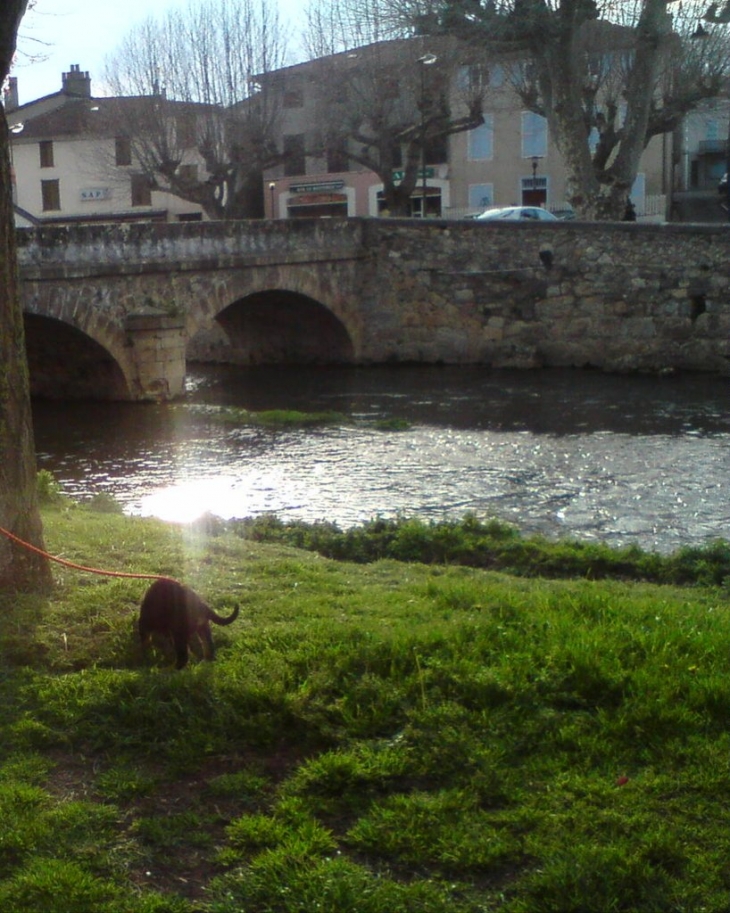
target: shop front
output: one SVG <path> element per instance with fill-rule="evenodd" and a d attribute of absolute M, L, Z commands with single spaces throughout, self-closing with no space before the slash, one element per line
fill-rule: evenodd
<path fill-rule="evenodd" d="M 286 204 L 287 218 L 344 218 L 349 215 L 348 206 L 348 195 L 343 181 L 331 181 L 312 184 L 291 185 L 288 189 Z"/>

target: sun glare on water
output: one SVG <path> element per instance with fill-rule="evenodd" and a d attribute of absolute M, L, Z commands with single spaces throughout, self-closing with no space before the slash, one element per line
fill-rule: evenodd
<path fill-rule="evenodd" d="M 218 477 L 186 481 L 172 485 L 144 497 L 140 500 L 140 512 L 142 516 L 153 516 L 168 522 L 179 523 L 189 523 L 208 513 L 228 519 L 236 515 L 236 503 L 239 499 L 239 494 L 235 492 L 236 479 L 229 477 Z"/>
<path fill-rule="evenodd" d="M 144 516 L 153 516 L 168 522 L 188 524 L 208 513 L 226 520 L 256 516 L 266 513 L 297 514 L 308 505 L 321 505 L 325 511 L 324 481 L 312 476 L 303 480 L 281 470 L 272 471 L 252 471 L 239 475 L 231 474 L 179 480 L 141 497 L 134 508 L 134 513 Z"/>

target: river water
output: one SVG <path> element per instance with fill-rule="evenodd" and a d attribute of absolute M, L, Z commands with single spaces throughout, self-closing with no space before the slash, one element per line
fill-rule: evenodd
<path fill-rule="evenodd" d="M 513 522 L 525 531 L 624 545 L 630 542 L 661 553 L 716 537 L 730 537 L 730 379 L 713 376 L 625 377 L 578 370 L 500 371 L 474 367 L 246 368 L 193 367 L 184 401 L 165 405 L 109 403 L 33 403 L 38 467 L 52 471 L 68 495 L 82 501 L 101 491 L 113 495 L 128 513 L 187 523 L 207 511 L 227 519 L 274 512 L 283 519 L 330 520 L 344 528 L 378 516 L 413 515 L 429 521 L 460 517 L 468 512 Z M 346 424 L 277 430 L 220 421 L 228 407 L 262 410 L 338 411 L 349 418 Z M 403 430 L 387 429 L 391 420 L 407 425 Z"/>

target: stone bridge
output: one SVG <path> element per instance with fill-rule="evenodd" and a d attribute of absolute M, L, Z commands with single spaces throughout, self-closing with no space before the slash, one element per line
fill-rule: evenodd
<path fill-rule="evenodd" d="M 22 296 L 32 391 L 42 396 L 165 401 L 183 393 L 186 359 L 244 364 L 416 362 L 490 365 L 496 367 L 590 366 L 609 371 L 664 371 L 685 369 L 730 374 L 730 226 L 557 223 L 535 224 L 428 220 L 354 219 L 81 226 L 19 230 L 18 238 Z"/>

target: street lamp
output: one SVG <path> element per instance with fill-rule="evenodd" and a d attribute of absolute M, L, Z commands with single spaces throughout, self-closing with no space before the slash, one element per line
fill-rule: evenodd
<path fill-rule="evenodd" d="M 421 217 L 426 218 L 427 183 L 426 170 L 426 151 L 425 147 L 426 135 L 426 125 L 425 110 L 426 98 L 425 75 L 425 67 L 430 66 L 436 63 L 438 58 L 434 54 L 430 53 L 418 58 L 418 62 L 420 65 L 420 101 L 421 123 L 421 155 L 422 177 L 422 208 Z"/>
<path fill-rule="evenodd" d="M 272 220 L 275 219 L 275 189 L 276 185 L 274 181 L 271 181 L 269 184 L 270 197 L 271 203 L 271 216 Z"/>
<path fill-rule="evenodd" d="M 12 136 L 9 144 L 9 148 L 11 175 L 11 199 L 13 204 L 17 203 L 17 182 L 14 167 L 14 154 Z M 23 132 L 25 126 L 24 122 L 17 122 L 9 127 L 9 131 L 13 136 L 17 136 Z"/>

